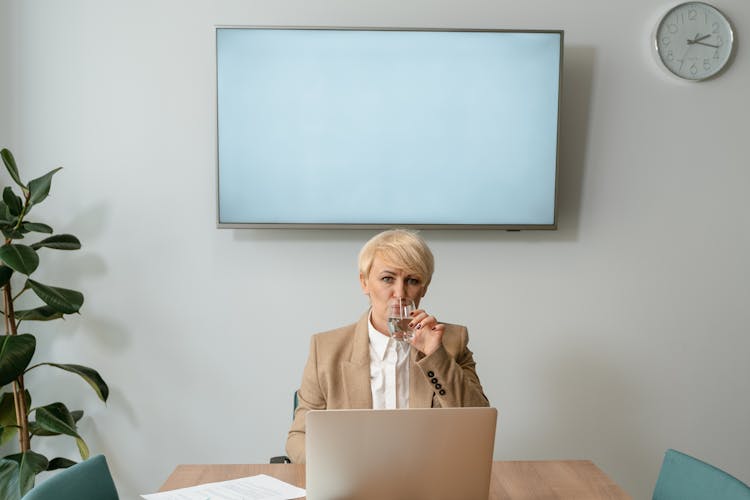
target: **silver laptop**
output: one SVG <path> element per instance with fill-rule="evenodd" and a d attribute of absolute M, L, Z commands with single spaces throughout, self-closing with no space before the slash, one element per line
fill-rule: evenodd
<path fill-rule="evenodd" d="M 310 411 L 306 417 L 306 487 L 308 500 L 372 499 L 383 500 L 487 500 L 492 467 L 497 410 L 493 408 L 447 408 L 443 409 L 351 410 Z"/>

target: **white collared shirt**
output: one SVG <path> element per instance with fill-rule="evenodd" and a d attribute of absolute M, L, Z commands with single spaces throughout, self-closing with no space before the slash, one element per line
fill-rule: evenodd
<path fill-rule="evenodd" d="M 373 409 L 386 409 L 409 408 L 409 376 L 410 344 L 396 340 L 377 331 L 372 324 L 371 315 L 368 322 L 370 361 L 370 376 L 373 405 Z"/>

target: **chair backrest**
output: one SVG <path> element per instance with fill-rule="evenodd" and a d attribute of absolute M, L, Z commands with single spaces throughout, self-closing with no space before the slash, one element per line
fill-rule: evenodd
<path fill-rule="evenodd" d="M 271 457 L 269 463 L 273 464 L 286 463 L 291 463 L 291 460 L 286 456 L 275 456 Z M 293 402 L 292 421 L 294 418 L 294 414 L 298 406 L 298 395 L 296 390 L 293 395 Z"/>
<path fill-rule="evenodd" d="M 98 455 L 72 466 L 57 473 L 35 487 L 24 496 L 22 500 L 120 500 L 104 456 Z"/>
<path fill-rule="evenodd" d="M 711 465 L 683 453 L 671 449 L 666 452 L 653 495 L 653 500 L 750 500 L 750 487 L 727 473 Z"/>

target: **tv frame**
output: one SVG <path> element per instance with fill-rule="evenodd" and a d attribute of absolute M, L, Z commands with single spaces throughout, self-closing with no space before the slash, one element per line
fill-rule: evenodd
<path fill-rule="evenodd" d="M 216 174 L 216 223 L 218 229 L 387 229 L 395 227 L 414 229 L 504 230 L 509 231 L 532 230 L 556 230 L 558 226 L 559 207 L 558 202 L 559 188 L 560 140 L 563 68 L 564 58 L 564 29 L 511 29 L 465 28 L 385 27 L 357 26 L 297 26 L 275 25 L 214 25 L 213 30 L 213 46 L 215 76 L 214 81 L 214 95 Z M 218 33 L 219 29 L 319 30 L 354 31 L 414 31 L 437 32 L 480 32 L 503 33 L 539 33 L 558 34 L 560 38 L 558 72 L 557 117 L 555 155 L 555 178 L 553 204 L 553 222 L 548 224 L 462 224 L 346 223 L 271 223 L 255 222 L 249 223 L 221 222 L 220 215 L 219 129 L 218 62 Z"/>

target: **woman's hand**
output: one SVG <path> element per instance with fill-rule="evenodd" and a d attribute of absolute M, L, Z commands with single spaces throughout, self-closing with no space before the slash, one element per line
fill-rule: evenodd
<path fill-rule="evenodd" d="M 413 330 L 414 335 L 410 342 L 416 348 L 427 356 L 436 351 L 442 343 L 442 339 L 446 325 L 438 323 L 436 318 L 423 310 L 419 309 L 411 313 L 412 319 L 409 325 Z"/>

